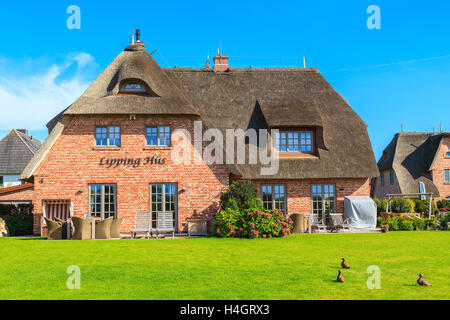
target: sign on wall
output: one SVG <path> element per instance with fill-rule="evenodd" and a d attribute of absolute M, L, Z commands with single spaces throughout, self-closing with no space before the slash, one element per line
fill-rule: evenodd
<path fill-rule="evenodd" d="M 129 166 L 135 168 L 142 166 L 157 165 L 163 165 L 166 163 L 166 159 L 158 156 L 151 156 L 144 158 L 127 158 L 129 157 L 121 158 L 113 158 L 103 157 L 100 159 L 99 166 L 105 166 L 108 168 L 117 168 L 120 166 Z"/>

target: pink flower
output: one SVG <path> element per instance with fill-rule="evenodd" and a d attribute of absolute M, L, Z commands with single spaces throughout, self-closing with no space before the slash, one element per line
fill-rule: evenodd
<path fill-rule="evenodd" d="M 219 234 L 220 232 L 220 228 L 217 228 L 216 233 Z"/>
<path fill-rule="evenodd" d="M 239 228 L 239 232 L 243 232 L 245 230 L 242 228 L 243 227 Z"/>
<path fill-rule="evenodd" d="M 245 219 L 243 218 L 242 217 L 241 222 L 245 222 Z"/>
<path fill-rule="evenodd" d="M 230 226 L 229 224 L 228 229 L 230 232 L 234 230 L 233 226 L 231 224 Z"/>
<path fill-rule="evenodd" d="M 275 227 L 273 228 L 278 228 L 278 225 L 276 224 L 272 225 Z"/>
<path fill-rule="evenodd" d="M 262 238 L 266 238 L 268 236 L 266 234 L 262 234 Z"/>
<path fill-rule="evenodd" d="M 253 223 L 251 223 L 249 224 L 251 228 L 254 228 L 255 224 Z"/>
<path fill-rule="evenodd" d="M 283 228 L 282 231 L 284 233 L 286 233 L 287 229 L 285 228 Z"/>
<path fill-rule="evenodd" d="M 281 222 L 278 218 L 276 221 L 279 225 Z"/>
<path fill-rule="evenodd" d="M 220 221 L 219 225 L 222 225 L 223 223 L 223 221 Z"/>

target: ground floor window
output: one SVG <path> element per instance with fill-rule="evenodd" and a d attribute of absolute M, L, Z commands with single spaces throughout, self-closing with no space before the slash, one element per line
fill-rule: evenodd
<path fill-rule="evenodd" d="M 172 213 L 173 220 L 172 224 L 174 229 L 176 229 L 177 217 L 177 184 L 151 184 L 150 190 L 151 192 L 151 201 L 152 223 L 152 228 L 157 229 L 158 213 L 163 212 L 168 213 Z"/>
<path fill-rule="evenodd" d="M 285 185 L 262 185 L 261 190 L 261 198 L 265 209 L 270 210 L 277 209 L 286 214 L 286 189 Z"/>
<path fill-rule="evenodd" d="M 312 209 L 312 213 L 323 217 L 324 218 L 331 213 L 335 213 L 336 203 L 335 184 L 313 184 L 311 187 Z"/>
<path fill-rule="evenodd" d="M 117 205 L 116 200 L 116 185 L 112 184 L 95 184 L 89 185 L 89 212 L 90 216 L 96 217 L 104 219 L 111 217 L 116 217 L 116 209 Z"/>

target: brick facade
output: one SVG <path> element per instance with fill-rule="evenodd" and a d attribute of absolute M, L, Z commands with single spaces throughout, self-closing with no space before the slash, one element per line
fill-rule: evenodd
<path fill-rule="evenodd" d="M 435 158 L 435 161 L 432 172 L 431 171 L 433 181 L 440 193 L 440 199 L 444 199 L 450 197 L 450 183 L 446 183 L 444 177 L 444 170 L 450 169 L 450 158 L 445 155 L 450 151 L 450 137 L 446 136 L 443 140 Z"/>
<path fill-rule="evenodd" d="M 29 188 L 17 190 L 10 192 L 4 193 L 0 193 L 0 203 L 3 201 L 29 201 L 33 199 L 34 191 L 34 189 L 35 188 L 31 187 Z"/>
<path fill-rule="evenodd" d="M 213 215 L 217 212 L 220 192 L 230 184 L 230 171 L 226 165 L 207 165 L 203 160 L 200 164 L 180 165 L 174 164 L 171 158 L 172 149 L 182 142 L 172 139 L 172 147 L 146 147 L 145 127 L 149 126 L 170 125 L 172 132 L 177 129 L 186 129 L 194 138 L 194 119 L 184 117 L 146 116 L 137 116 L 137 120 L 130 120 L 128 116 L 77 116 L 67 119 L 64 130 L 34 173 L 34 188 L 9 195 L 12 201 L 22 197 L 34 202 L 34 234 L 45 234 L 45 230 L 41 230 L 41 219 L 44 212 L 44 203 L 49 200 L 65 200 L 71 202 L 73 216 L 82 216 L 89 211 L 89 184 L 115 184 L 117 191 L 117 217 L 124 217 L 121 232 L 128 232 L 134 229 L 136 212 L 150 212 L 150 183 L 176 183 L 178 191 L 178 231 L 186 231 L 185 221 L 196 210 L 198 214 Z M 336 212 L 344 213 L 344 196 L 368 196 L 370 192 L 369 179 L 307 179 L 303 180 L 258 180 L 252 181 L 260 194 L 262 184 L 286 184 L 288 213 L 311 213 L 311 184 L 319 183 L 334 184 L 336 188 Z M 95 126 L 121 126 L 121 147 L 95 147 Z M 117 168 L 100 165 L 101 161 L 114 158 L 141 159 L 154 156 L 166 160 L 164 164 L 152 165 L 145 165 L 141 162 L 137 167 L 121 165 Z M 189 142 L 188 147 L 192 156 L 196 152 L 194 146 Z M 7 198 L 0 195 L 0 200 Z"/>
<path fill-rule="evenodd" d="M 68 121 L 63 132 L 35 172 L 34 212 L 37 216 L 43 214 L 43 200 L 70 200 L 73 205 L 73 216 L 82 216 L 88 213 L 88 184 L 117 184 L 117 216 L 124 217 L 121 232 L 128 232 L 134 228 L 136 212 L 150 212 L 150 183 L 176 183 L 178 188 L 178 230 L 185 230 L 186 218 L 192 215 L 194 210 L 199 214 L 214 214 L 217 209 L 218 195 L 229 183 L 229 169 L 224 165 L 192 164 L 188 166 L 173 164 L 171 160 L 171 148 L 163 147 L 146 147 L 145 127 L 155 125 L 170 125 L 172 129 L 187 129 L 193 137 L 194 119 L 140 116 L 134 122 L 123 116 L 110 116 L 106 119 L 102 116 L 78 116 Z M 108 125 L 121 125 L 121 147 L 95 147 L 94 127 Z M 150 156 L 166 159 L 165 165 L 150 165 L 144 166 L 142 162 L 139 167 L 123 166 L 109 168 L 98 165 L 103 157 L 143 159 Z M 178 141 L 172 141 L 172 145 L 176 145 Z M 39 226 L 34 232 L 39 233 Z M 192 144 L 191 151 L 195 152 Z"/>
<path fill-rule="evenodd" d="M 311 186 L 313 184 L 334 184 L 336 192 L 336 213 L 344 213 L 344 196 L 369 196 L 370 192 L 370 179 L 305 179 L 303 180 L 258 180 L 252 181 L 258 191 L 258 194 L 261 195 L 261 186 L 266 185 L 281 184 L 286 186 L 287 206 L 287 214 L 300 213 L 312 213 Z"/>

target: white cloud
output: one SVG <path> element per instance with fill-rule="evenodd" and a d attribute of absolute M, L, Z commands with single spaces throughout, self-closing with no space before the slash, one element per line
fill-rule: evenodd
<path fill-rule="evenodd" d="M 66 56 L 60 63 L 51 63 L 44 59 L 28 60 L 22 63 L 16 60 L 0 59 L 0 130 L 8 130 L 12 128 L 27 128 L 33 130 L 44 130 L 47 122 L 77 99 L 94 79 L 88 79 L 91 70 L 97 67 L 94 57 L 86 53 L 79 53 Z M 77 71 L 72 72 L 72 68 Z M 33 70 L 43 70 L 37 72 Z"/>

